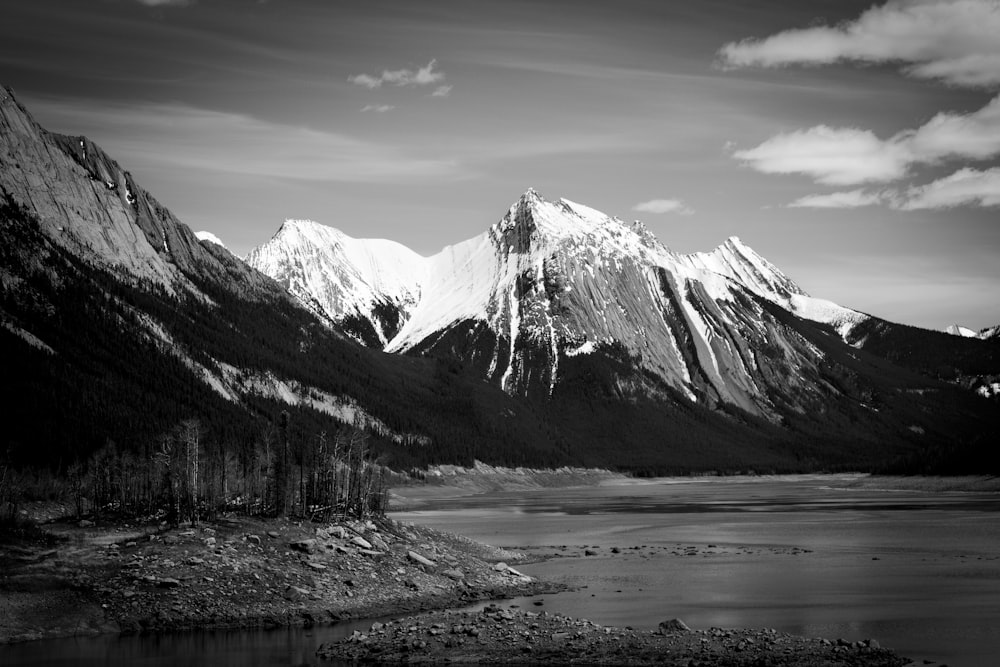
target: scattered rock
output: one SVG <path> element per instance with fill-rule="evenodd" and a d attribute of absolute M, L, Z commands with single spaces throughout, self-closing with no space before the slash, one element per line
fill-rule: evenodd
<path fill-rule="evenodd" d="M 177 579 L 167 577 L 169 578 L 163 578 L 158 580 L 156 585 L 160 588 L 176 588 L 181 586 L 181 582 Z"/>

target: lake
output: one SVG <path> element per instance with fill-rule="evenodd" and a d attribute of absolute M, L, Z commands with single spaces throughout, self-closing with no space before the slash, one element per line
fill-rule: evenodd
<path fill-rule="evenodd" d="M 768 627 L 803 635 L 855 640 L 871 638 L 917 661 L 929 660 L 957 667 L 999 664 L 1000 648 L 1000 493 L 906 491 L 851 487 L 857 476 L 787 476 L 776 478 L 716 478 L 608 481 L 598 486 L 510 491 L 465 495 L 450 487 L 401 489 L 416 509 L 392 513 L 393 518 L 425 524 L 500 546 L 518 548 L 549 559 L 518 567 L 524 572 L 578 586 L 576 591 L 504 602 L 522 607 L 583 617 L 601 624 L 653 628 L 662 620 L 679 617 L 692 627 Z M 181 633 L 154 636 L 65 639 L 0 647 L 0 665 L 314 665 L 317 645 L 371 625 L 365 621 L 325 628 Z"/>
<path fill-rule="evenodd" d="M 769 627 L 796 634 L 853 640 L 873 638 L 909 657 L 953 665 L 997 665 L 1000 657 L 1000 496 L 995 493 L 937 492 L 844 488 L 849 476 L 791 476 L 775 478 L 708 478 L 607 482 L 599 487 L 492 493 L 479 496 L 421 499 L 421 509 L 393 514 L 395 518 L 460 533 L 481 541 L 559 557 L 519 568 L 524 572 L 581 587 L 577 591 L 544 597 L 541 609 L 586 618 L 601 624 L 653 628 L 662 620 L 679 617 L 692 627 Z M 512 601 L 526 607 L 539 599 Z"/>

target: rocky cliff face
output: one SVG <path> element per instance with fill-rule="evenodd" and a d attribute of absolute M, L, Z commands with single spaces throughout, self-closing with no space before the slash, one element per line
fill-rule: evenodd
<path fill-rule="evenodd" d="M 756 295 L 737 282 L 669 251 L 646 231 L 571 201 L 549 202 L 529 190 L 476 245 L 478 261 L 437 262 L 426 294 L 388 350 L 455 354 L 478 365 L 484 375 L 512 394 L 549 395 L 558 390 L 560 366 L 569 358 L 596 355 L 625 356 L 636 372 L 631 382 L 648 394 L 656 383 L 663 383 L 689 399 L 713 407 L 723 403 L 776 419 L 775 393 L 799 407 L 820 397 L 823 388 L 814 380 L 823 355 L 798 334 L 775 319 Z M 465 289 L 465 309 L 453 316 L 453 308 L 443 308 L 434 295 Z M 802 294 L 792 282 L 775 272 L 772 281 L 789 293 Z M 493 268 L 483 276 L 476 275 L 483 265 Z"/>
<path fill-rule="evenodd" d="M 237 276 L 243 292 L 275 298 L 280 294 L 268 280 L 226 253 L 205 247 L 191 231 L 135 181 L 130 174 L 88 138 L 59 135 L 43 129 L 5 86 L 0 88 L 0 187 L 37 217 L 43 232 L 51 239 L 77 256 L 133 278 L 150 281 L 170 292 L 177 290 L 196 291 L 189 278 L 194 275 L 226 281 Z"/>

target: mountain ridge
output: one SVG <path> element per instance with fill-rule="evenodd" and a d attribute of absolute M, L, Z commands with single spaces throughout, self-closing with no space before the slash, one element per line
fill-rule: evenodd
<path fill-rule="evenodd" d="M 14 100 L 5 99 L 0 127 L 0 346 L 7 361 L 2 400 L 11 413 L 0 454 L 24 463 L 61 467 L 111 445 L 149 453 L 160 435 L 193 416 L 205 423 L 207 441 L 237 455 L 272 451 L 278 432 L 300 442 L 353 427 L 368 432 L 372 448 L 398 468 L 438 463 L 600 466 L 646 474 L 745 470 L 956 469 L 998 432 L 996 401 L 936 379 L 933 369 L 951 363 L 957 373 L 981 372 L 988 343 L 890 326 L 872 317 L 849 329 L 850 347 L 832 325 L 805 320 L 748 287 L 785 299 L 804 298 L 735 239 L 718 254 L 748 284 L 682 261 L 645 230 L 569 201 L 549 202 L 533 191 L 524 194 L 491 229 L 428 260 L 416 308 L 385 300 L 380 339 L 372 324 L 370 348 L 356 342 L 357 332 L 323 314 L 321 303 L 304 301 L 212 242 L 201 241 L 96 146 L 44 131 Z M 383 264 L 377 261 L 347 276 L 372 288 Z M 375 259 L 340 238 L 342 255 Z"/>

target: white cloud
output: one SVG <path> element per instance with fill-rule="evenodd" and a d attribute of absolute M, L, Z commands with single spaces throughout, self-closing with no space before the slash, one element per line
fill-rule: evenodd
<path fill-rule="evenodd" d="M 944 178 L 932 182 L 927 185 L 909 188 L 892 207 L 902 210 L 935 209 L 950 208 L 967 205 L 986 207 L 1000 207 L 1000 168 L 993 168 L 982 171 L 968 168 L 964 168 Z"/>
<path fill-rule="evenodd" d="M 884 5 L 871 7 L 854 20 L 835 27 L 822 26 L 788 30 L 763 39 L 749 39 L 724 45 L 719 52 L 723 65 L 729 67 L 763 66 L 775 67 L 793 64 L 818 65 L 847 61 L 879 63 L 902 62 L 904 73 L 913 77 L 939 79 L 954 85 L 995 88 L 1000 83 L 1000 0 L 891 0 Z"/>
<path fill-rule="evenodd" d="M 678 199 L 654 199 L 639 203 L 632 207 L 633 211 L 657 214 L 673 213 L 683 215 L 692 215 L 694 211 Z"/>
<path fill-rule="evenodd" d="M 382 104 L 375 105 L 371 104 L 364 106 L 361 110 L 361 112 L 368 112 L 383 113 L 387 112 L 396 108 L 394 105 Z"/>
<path fill-rule="evenodd" d="M 348 80 L 349 82 L 364 86 L 370 89 L 374 89 L 380 87 L 382 84 L 382 78 L 377 78 L 367 74 L 349 76 Z"/>
<path fill-rule="evenodd" d="M 426 66 L 419 68 L 415 71 L 409 69 L 385 70 L 379 75 L 361 74 L 348 76 L 348 81 L 371 89 L 379 88 L 384 84 L 389 84 L 397 86 L 424 86 L 443 82 L 445 78 L 445 73 L 435 69 L 437 63 L 436 59 L 432 59 Z"/>
<path fill-rule="evenodd" d="M 854 185 L 871 182 L 890 182 L 904 177 L 914 164 L 936 164 L 948 159 L 963 159 L 984 160 L 1000 155 L 1000 95 L 981 109 L 968 114 L 941 112 L 919 128 L 904 130 L 884 140 L 878 138 L 872 131 L 855 128 L 832 128 L 824 125 L 777 135 L 754 148 L 734 151 L 733 156 L 758 171 L 770 174 L 802 174 L 812 177 L 816 182 L 831 185 Z"/>
<path fill-rule="evenodd" d="M 897 135 L 899 141 L 905 142 L 917 161 L 932 162 L 951 157 L 960 157 L 983 160 L 1000 154 L 1000 96 L 997 96 L 979 111 L 964 115 L 945 112 L 940 113 L 912 133 L 904 132 Z M 1000 33 L 997 38 L 1000 42 Z"/>
<path fill-rule="evenodd" d="M 823 208 L 830 209 L 855 208 L 879 204 L 886 199 L 886 195 L 881 192 L 869 192 L 862 189 L 855 190 L 804 196 L 788 204 L 788 208 Z"/>
<path fill-rule="evenodd" d="M 768 174 L 806 174 L 820 183 L 832 185 L 851 185 L 869 182 L 885 182 L 899 179 L 905 175 L 909 161 L 905 148 L 892 142 L 879 140 L 871 131 L 852 128 L 833 128 L 822 125 L 807 129 L 776 135 L 754 148 L 734 152 L 733 157 L 743 161 L 756 170 Z"/>
<path fill-rule="evenodd" d="M 445 97 L 449 96 L 451 91 L 453 87 L 452 85 L 443 85 L 436 88 L 431 94 L 432 97 Z"/>

